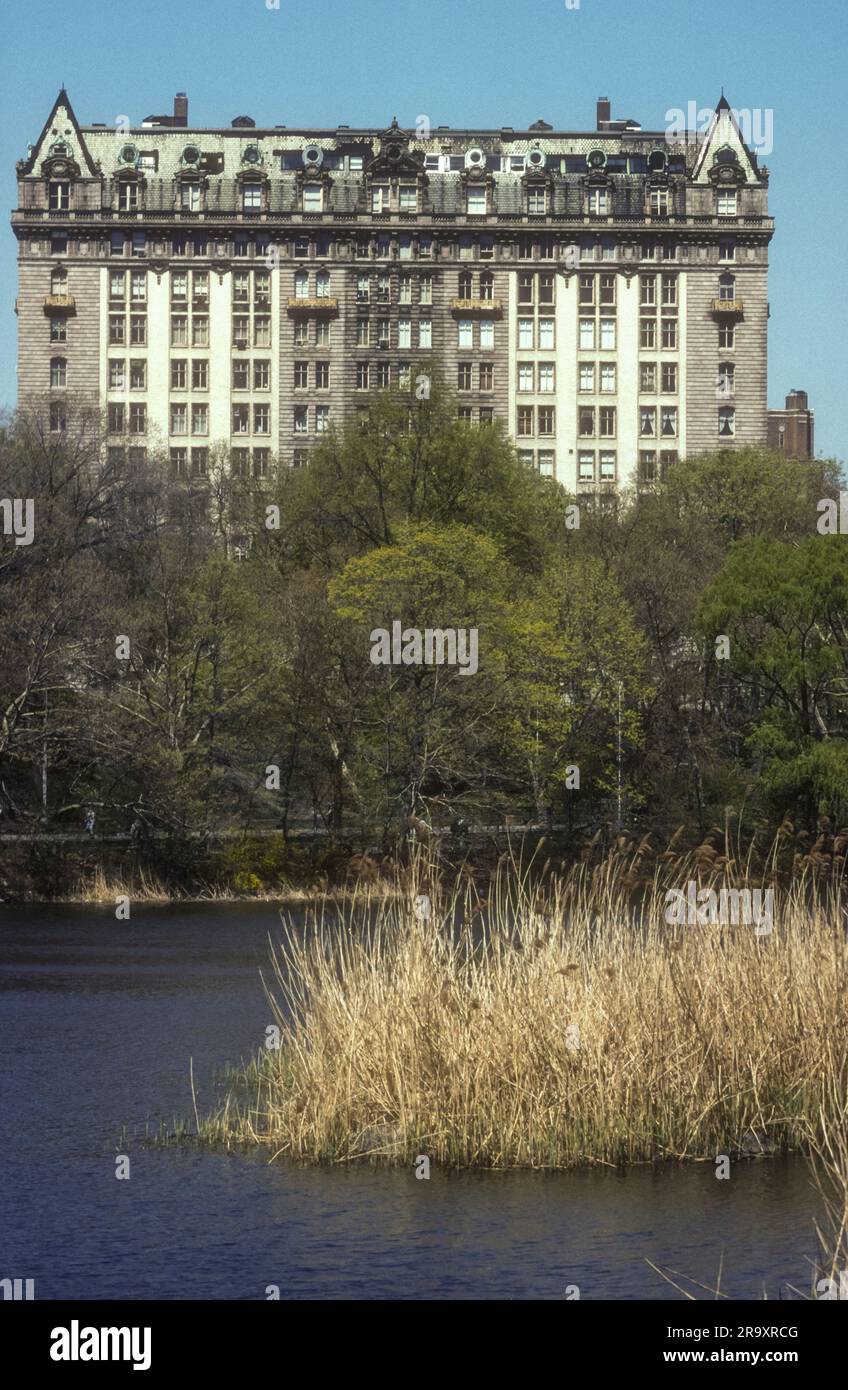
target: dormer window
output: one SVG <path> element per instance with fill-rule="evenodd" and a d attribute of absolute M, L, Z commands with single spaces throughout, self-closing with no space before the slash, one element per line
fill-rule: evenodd
<path fill-rule="evenodd" d="M 183 182 L 180 186 L 180 208 L 185 211 L 196 212 L 200 210 L 201 204 L 201 189 L 199 184 L 192 182 Z"/>
<path fill-rule="evenodd" d="M 305 183 L 303 189 L 303 211 L 311 213 L 319 213 L 323 211 L 323 186 L 319 183 Z"/>
<path fill-rule="evenodd" d="M 418 192 L 415 184 L 401 184 L 399 188 L 399 208 L 401 212 L 414 213 L 418 211 Z"/>
<path fill-rule="evenodd" d="M 485 186 L 470 186 L 467 190 L 467 203 L 466 207 L 467 215 L 486 215 L 487 211 L 487 196 Z"/>
<path fill-rule="evenodd" d="M 70 209 L 70 180 L 51 180 L 49 184 L 48 205 L 50 210 L 60 211 Z"/>
<path fill-rule="evenodd" d="M 262 205 L 262 187 L 261 183 L 254 181 L 245 181 L 243 185 L 243 210 L 248 211 L 257 211 L 261 209 Z"/>
<path fill-rule="evenodd" d="M 609 211 L 609 194 L 606 187 L 594 187 L 589 189 L 588 200 L 588 210 L 590 215 L 607 215 Z"/>
<path fill-rule="evenodd" d="M 717 214 L 720 216 L 737 216 L 737 193 L 735 189 L 719 189 L 717 193 Z"/>
<path fill-rule="evenodd" d="M 652 188 L 650 191 L 650 211 L 652 216 L 667 216 L 669 212 L 669 197 L 667 188 Z"/>
<path fill-rule="evenodd" d="M 528 214 L 544 215 L 547 210 L 547 192 L 544 185 L 530 185 L 527 190 L 527 208 Z"/>
<path fill-rule="evenodd" d="M 118 206 L 121 211 L 135 211 L 139 205 L 139 189 L 138 182 L 134 179 L 125 179 L 120 182 L 118 193 Z"/>
<path fill-rule="evenodd" d="M 388 212 L 390 207 L 390 189 L 388 184 L 374 184 L 371 190 L 371 209 L 373 213 L 379 213 Z"/>

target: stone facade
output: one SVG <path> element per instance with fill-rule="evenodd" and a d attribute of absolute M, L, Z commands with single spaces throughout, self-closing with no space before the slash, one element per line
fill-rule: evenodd
<path fill-rule="evenodd" d="M 60 429 L 74 400 L 87 400 L 105 410 L 112 449 L 167 449 L 178 471 L 204 471 L 213 444 L 228 448 L 236 472 L 303 463 L 322 433 L 367 407 L 370 393 L 386 385 L 412 389 L 434 358 L 456 389 L 459 413 L 473 425 L 503 419 L 526 462 L 585 496 L 655 479 L 680 455 L 766 442 L 768 181 L 723 98 L 706 133 L 671 136 L 610 119 L 608 102 L 598 102 L 597 131 L 560 134 L 541 121 L 527 131 L 430 129 L 422 118 L 416 129 L 258 130 L 248 116 L 215 130 L 189 127 L 186 97 L 179 93 L 173 117 L 152 117 L 136 130 L 79 125 L 63 90 L 35 144 L 18 166 L 18 204 L 12 219 L 19 246 L 19 390 L 24 406 L 49 395 L 53 428 Z"/>

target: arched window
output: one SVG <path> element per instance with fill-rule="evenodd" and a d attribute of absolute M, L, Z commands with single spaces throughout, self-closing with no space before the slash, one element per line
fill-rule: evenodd
<path fill-rule="evenodd" d="M 50 383 L 51 387 L 66 387 L 67 364 L 66 359 L 62 357 L 53 357 L 50 361 Z"/>
<path fill-rule="evenodd" d="M 459 275 L 459 297 L 465 299 L 469 299 L 473 297 L 473 273 L 465 271 Z"/>
<path fill-rule="evenodd" d="M 67 273 L 63 267 L 56 267 L 51 273 L 51 295 L 67 295 L 68 280 Z"/>
<path fill-rule="evenodd" d="M 322 298 L 329 297 L 330 289 L 330 272 L 322 271 L 317 274 L 316 281 L 316 291 L 317 297 Z"/>
<path fill-rule="evenodd" d="M 480 295 L 481 299 L 491 301 L 494 296 L 494 278 L 492 274 L 488 272 L 482 272 L 480 279 Z"/>
<path fill-rule="evenodd" d="M 735 299 L 735 277 L 730 274 L 722 274 L 719 278 L 719 298 L 723 301 L 731 301 Z"/>

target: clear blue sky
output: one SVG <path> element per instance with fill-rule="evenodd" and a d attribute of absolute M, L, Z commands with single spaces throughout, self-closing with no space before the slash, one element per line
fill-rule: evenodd
<path fill-rule="evenodd" d="M 174 91 L 188 92 L 190 124 L 222 125 L 243 112 L 268 125 L 387 124 L 394 115 L 406 126 L 425 113 L 433 124 L 523 127 L 541 117 L 560 129 L 592 129 L 597 96 L 610 95 L 615 115 L 630 116 L 646 128 L 663 129 L 668 108 L 714 106 L 723 88 L 733 107 L 773 111 L 774 151 L 761 159 L 772 171 L 770 200 L 778 231 L 772 244 L 769 404 L 779 406 L 792 386 L 807 388 L 816 414 L 816 451 L 844 459 L 848 453 L 848 390 L 845 323 L 848 291 L 844 237 L 848 209 L 842 131 L 848 51 L 847 0 L 677 0 L 583 0 L 571 11 L 562 0 L 282 0 L 279 10 L 267 9 L 266 0 L 148 0 L 108 5 L 99 0 L 7 0 L 2 17 L 0 156 L 5 208 L 14 206 L 14 164 L 38 134 L 64 81 L 81 124 L 170 111 Z M 15 401 L 15 242 L 7 226 L 0 262 L 0 406 Z"/>

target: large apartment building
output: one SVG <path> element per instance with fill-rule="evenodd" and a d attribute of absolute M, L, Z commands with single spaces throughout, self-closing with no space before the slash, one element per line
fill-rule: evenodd
<path fill-rule="evenodd" d="M 189 127 L 187 97 L 178 93 L 172 115 L 150 117 L 134 128 L 79 124 L 62 89 L 39 137 L 18 166 L 18 205 L 11 222 L 19 243 L 19 390 L 21 405 L 44 402 L 52 430 L 63 430 L 75 403 L 86 401 L 103 409 L 113 450 L 167 450 L 178 472 L 203 473 L 215 446 L 228 448 L 234 472 L 263 476 L 272 464 L 301 465 L 324 433 L 367 407 L 370 392 L 388 387 L 416 390 L 428 362 L 438 361 L 469 424 L 503 419 L 526 463 L 586 497 L 658 477 L 676 458 L 719 447 L 765 443 L 767 347 L 768 179 L 723 97 L 707 130 L 673 135 L 612 118 L 609 100 L 599 100 L 595 131 L 559 132 L 542 120 L 527 130 L 431 128 L 423 116 L 413 128 L 260 129 L 245 115 L 221 129 Z"/>

